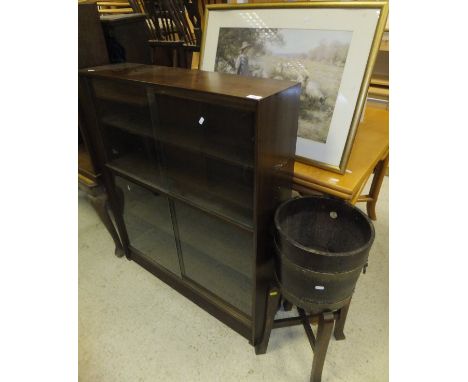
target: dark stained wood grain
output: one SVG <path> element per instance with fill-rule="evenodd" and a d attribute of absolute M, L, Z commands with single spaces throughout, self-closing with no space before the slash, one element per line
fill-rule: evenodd
<path fill-rule="evenodd" d="M 78 67 L 81 68 L 100 65 L 104 65 L 109 63 L 107 48 L 97 9 L 96 4 L 78 4 Z"/>
<path fill-rule="evenodd" d="M 273 280 L 273 264 L 274 252 L 273 239 L 270 235 L 273 231 L 273 219 L 274 211 L 280 203 L 291 197 L 292 179 L 294 164 L 294 156 L 298 122 L 299 105 L 298 101 L 301 89 L 299 84 L 284 91 L 266 99 L 259 106 L 256 117 L 257 122 L 256 137 L 256 190 L 254 212 L 255 210 L 254 224 L 256 228 L 256 249 L 255 267 L 256 271 L 255 292 L 253 296 L 254 316 L 255 323 L 252 340 L 253 344 L 257 344 L 261 339 L 263 331 L 267 291 Z"/>
<path fill-rule="evenodd" d="M 271 96 L 294 86 L 296 83 L 288 81 L 272 80 L 250 77 L 246 77 L 228 74 L 159 66 L 124 63 L 123 64 L 109 65 L 84 69 L 79 72 L 83 75 L 92 76 L 117 80 L 135 81 L 151 85 L 156 85 L 195 91 L 239 98 L 246 98 L 250 103 L 256 103 L 260 101 L 245 97 L 249 95 L 255 95 L 264 98 Z"/>
<path fill-rule="evenodd" d="M 274 211 L 281 202 L 290 196 L 298 118 L 300 83 L 253 78 L 183 69 L 124 63 L 80 70 L 80 88 L 88 124 L 96 131 L 100 163 L 126 256 L 144 267 L 247 338 L 252 345 L 259 344 L 265 327 L 267 291 L 274 277 L 273 264 L 274 255 L 271 236 Z M 174 234 L 179 258 L 184 258 L 180 277 L 173 277 L 159 264 L 150 262 L 132 246 L 123 211 L 131 206 L 125 203 L 115 181 L 118 176 L 170 200 Z M 227 243 L 226 237 L 243 237 L 248 245 L 241 249 L 240 240 L 216 256 L 217 250 L 203 248 L 207 240 L 197 239 L 201 234 L 193 234 L 190 225 L 201 221 L 214 222 L 209 239 L 217 240 L 216 248 Z M 204 272 L 214 277 L 216 271 L 219 276 L 210 283 L 196 276 Z M 247 257 L 246 262 L 231 257 L 234 248 Z M 235 272 L 249 281 L 242 283 Z M 256 94 L 260 99 L 246 98 Z M 200 116 L 204 116 L 205 122 L 199 123 Z M 244 293 L 250 287 L 251 293 Z"/>
<path fill-rule="evenodd" d="M 148 41 L 149 37 L 146 25 L 146 15 L 139 13 L 132 14 L 110 15 L 102 15 L 100 18 L 104 31 L 106 37 L 108 41 L 108 47 L 111 48 L 112 44 L 118 44 L 123 51 L 123 55 L 122 59 L 126 62 L 131 62 L 147 64 L 151 63 L 151 49 Z M 112 51 L 110 53 L 111 58 L 115 56 Z"/>

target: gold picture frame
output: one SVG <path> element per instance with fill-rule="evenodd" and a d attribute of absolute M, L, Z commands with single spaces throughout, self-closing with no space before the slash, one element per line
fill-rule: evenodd
<path fill-rule="evenodd" d="M 335 148 L 330 146 L 334 153 L 334 160 L 327 161 L 322 158 L 303 155 L 303 151 L 298 154 L 298 149 L 296 155 L 296 160 L 342 174 L 345 172 L 356 133 L 366 101 L 369 84 L 375 62 L 388 17 L 388 1 L 314 1 L 310 2 L 260 3 L 228 4 L 215 4 L 207 6 L 204 17 L 199 69 L 204 70 L 214 70 L 214 58 L 216 58 L 216 48 L 213 53 L 213 42 L 212 33 L 219 33 L 219 28 L 213 32 L 210 31 L 210 16 L 224 17 L 218 12 L 231 11 L 237 11 L 244 14 L 251 12 L 256 14 L 267 15 L 268 10 L 295 10 L 300 9 L 326 12 L 331 9 L 330 18 L 338 14 L 346 19 L 348 10 L 360 10 L 372 16 L 373 23 L 366 33 L 366 44 L 369 53 L 367 57 L 360 56 L 360 70 L 363 74 L 359 84 L 353 77 L 354 85 L 354 96 L 355 102 L 348 102 L 347 117 L 346 124 L 342 123 L 340 127 L 339 147 Z M 310 142 L 309 147 L 322 147 L 323 143 Z M 338 103 L 333 106 L 331 118 L 335 118 Z M 209 40 L 209 59 L 207 52 L 207 35 Z M 355 17 L 357 12 L 349 13 L 349 17 Z M 339 23 L 341 19 L 336 17 L 334 23 Z M 343 71 L 349 63 L 347 59 Z M 303 139 L 298 138 L 302 146 Z M 217 26 L 221 23 L 217 21 Z M 347 78 L 351 78 L 348 73 Z M 340 81 L 345 80 L 340 77 Z M 338 12 L 334 10 L 343 10 Z M 309 28 L 313 30 L 318 28 Z M 283 13 L 287 16 L 287 12 Z"/>

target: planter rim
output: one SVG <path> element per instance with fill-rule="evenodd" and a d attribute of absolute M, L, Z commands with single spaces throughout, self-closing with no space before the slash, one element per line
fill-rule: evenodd
<path fill-rule="evenodd" d="M 306 196 L 290 199 L 284 202 L 276 209 L 274 217 L 274 222 L 276 230 L 280 234 L 281 240 L 285 240 L 289 244 L 300 249 L 304 252 L 329 257 L 344 257 L 356 255 L 370 248 L 375 238 L 375 231 L 373 223 L 366 214 L 356 207 L 342 200 L 323 195 L 325 196 Z M 368 242 L 359 248 L 350 251 L 336 252 L 329 252 L 323 251 L 302 245 L 284 232 L 279 223 L 279 215 L 282 209 L 287 205 L 304 199 L 327 200 L 341 204 L 343 204 L 357 212 L 368 222 L 370 229 L 370 238 Z"/>

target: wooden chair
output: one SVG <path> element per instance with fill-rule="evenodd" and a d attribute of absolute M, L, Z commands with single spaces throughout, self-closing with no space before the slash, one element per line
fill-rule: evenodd
<path fill-rule="evenodd" d="M 147 24 L 149 35 L 149 42 L 153 48 L 153 63 L 177 67 L 190 67 L 192 53 L 200 50 L 201 34 L 201 18 L 194 0 L 130 0 L 130 1 L 135 12 L 143 13 L 147 15 Z"/>
<path fill-rule="evenodd" d="M 134 10 L 128 0 L 114 0 L 112 1 L 97 1 L 96 4 L 97 5 L 99 14 L 124 14 L 133 13 Z"/>

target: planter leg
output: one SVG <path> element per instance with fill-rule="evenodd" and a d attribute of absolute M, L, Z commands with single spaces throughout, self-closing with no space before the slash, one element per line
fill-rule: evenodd
<path fill-rule="evenodd" d="M 257 355 L 261 354 L 265 354 L 267 349 L 270 336 L 272 328 L 273 328 L 274 318 L 277 311 L 280 300 L 280 293 L 278 287 L 271 287 L 268 292 L 266 315 L 265 326 L 261 342 L 255 346 L 255 352 Z"/>
<path fill-rule="evenodd" d="M 346 305 L 340 309 L 339 313 L 339 317 L 336 321 L 335 327 L 334 330 L 334 336 L 336 340 L 343 340 L 345 339 L 344 328 L 350 305 L 351 299 L 350 299 Z"/>
<path fill-rule="evenodd" d="M 329 343 L 333 329 L 334 323 L 334 317 L 333 313 L 329 312 L 324 312 L 319 316 L 318 330 L 316 338 L 312 368 L 310 382 L 320 382 L 324 363 Z"/>

